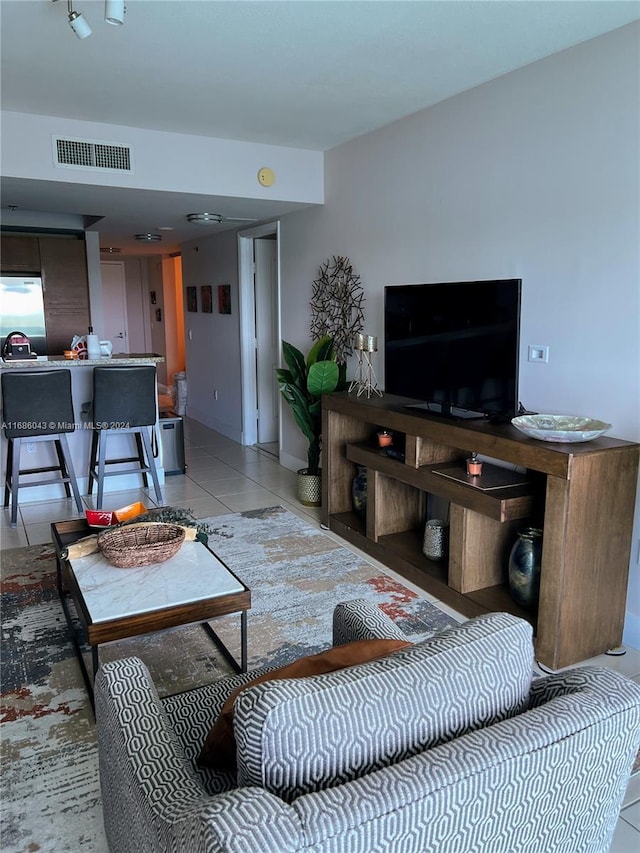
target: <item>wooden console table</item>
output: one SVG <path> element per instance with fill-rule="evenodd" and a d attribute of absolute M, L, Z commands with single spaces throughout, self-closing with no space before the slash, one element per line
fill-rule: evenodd
<path fill-rule="evenodd" d="M 640 444 L 603 436 L 586 443 L 558 444 L 529 439 L 509 424 L 494 425 L 484 421 L 451 420 L 406 409 L 407 400 L 390 395 L 365 401 L 343 392 L 323 396 L 323 523 L 333 531 L 466 616 L 502 609 L 528 619 L 535 627 L 537 660 L 555 670 L 588 659 L 622 643 Z M 523 611 L 510 597 L 507 581 L 508 556 L 518 529 L 531 524 L 544 529 L 540 597 L 537 614 Z M 473 452 L 526 468 L 526 482 L 514 474 L 515 485 L 485 491 L 441 473 L 457 467 L 464 473 L 464 460 Z M 450 501 L 450 539 L 448 563 L 430 561 L 421 553 L 428 493 Z M 366 523 L 352 510 L 351 485 L 357 465 L 367 466 L 368 476 Z M 391 458 L 376 446 L 375 433 L 383 428 L 405 436 L 405 460 Z"/>

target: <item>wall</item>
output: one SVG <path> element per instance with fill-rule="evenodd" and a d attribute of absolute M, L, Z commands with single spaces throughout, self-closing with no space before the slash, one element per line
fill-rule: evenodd
<path fill-rule="evenodd" d="M 630 25 L 517 71 L 328 152 L 325 161 L 325 206 L 281 219 L 282 335 L 307 349 L 311 285 L 321 262 L 334 254 L 348 255 L 363 280 L 367 333 L 383 337 L 383 289 L 386 284 L 520 276 L 523 281 L 520 399 L 531 410 L 583 414 L 611 422 L 610 435 L 640 441 L 639 218 L 639 110 L 638 25 Z M 640 649 L 640 566 L 638 562 L 639 515 L 637 511 L 624 641 Z M 283 413 L 283 451 L 303 461 L 306 446 L 287 409 Z M 549 364 L 527 363 L 527 344 L 549 345 Z M 382 376 L 382 352 L 374 366 Z"/>
<path fill-rule="evenodd" d="M 187 415 L 237 441 L 242 439 L 242 408 L 238 282 L 238 259 L 237 236 L 236 231 L 226 231 L 217 236 L 188 242 L 182 245 L 182 272 L 184 289 L 196 286 L 198 312 L 188 311 L 188 301 L 185 296 L 185 346 L 187 385 Z M 219 314 L 217 287 L 228 283 L 231 287 L 231 314 Z M 202 313 L 201 285 L 212 286 L 213 313 Z"/>
<path fill-rule="evenodd" d="M 1 172 L 5 176 L 70 183 L 137 188 L 158 191 L 202 193 L 206 184 L 207 194 L 282 200 L 305 203 L 321 203 L 323 199 L 323 157 L 321 152 L 294 148 L 139 129 L 109 124 L 73 120 L 64 118 L 2 111 Z M 57 135 L 131 146 L 133 171 L 126 173 L 111 173 L 107 171 L 54 167 L 52 155 L 52 135 Z M 272 187 L 264 188 L 256 179 L 257 172 L 267 162 L 279 177 Z"/>

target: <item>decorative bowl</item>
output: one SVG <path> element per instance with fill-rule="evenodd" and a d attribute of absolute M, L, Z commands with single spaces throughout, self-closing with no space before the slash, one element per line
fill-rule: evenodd
<path fill-rule="evenodd" d="M 598 420 L 585 417 L 565 415 L 537 414 L 521 416 L 512 419 L 511 423 L 519 430 L 531 438 L 549 442 L 564 443 L 576 443 L 589 441 L 598 437 L 611 428 L 611 424 Z"/>
<path fill-rule="evenodd" d="M 183 527 L 171 524 L 150 524 L 121 527 L 106 531 L 98 536 L 98 547 L 107 561 L 118 568 L 135 568 L 148 565 L 162 563 L 174 556 L 180 548 L 185 538 L 185 531 Z"/>

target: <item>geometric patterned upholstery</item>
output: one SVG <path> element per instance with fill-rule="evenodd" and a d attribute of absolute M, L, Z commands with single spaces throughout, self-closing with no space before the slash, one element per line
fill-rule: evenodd
<path fill-rule="evenodd" d="M 343 784 L 298 797 L 291 804 L 260 786 L 233 788 L 212 795 L 206 788 L 224 789 L 232 780 L 210 780 L 192 763 L 223 700 L 241 680 L 256 676 L 252 673 L 221 680 L 213 685 L 160 701 L 145 664 L 137 658 L 105 663 L 98 671 L 95 690 L 101 788 L 106 833 L 111 853 L 396 853 L 479 851 L 483 853 L 567 851 L 574 853 L 605 853 L 609 848 L 631 767 L 640 745 L 640 686 L 614 671 L 590 666 L 532 680 L 523 712 L 456 736 L 457 718 L 451 721 L 450 739 Z M 338 618 L 343 642 L 370 637 L 371 605 L 365 605 L 360 626 L 348 606 Z M 466 681 L 468 668 L 482 670 L 483 661 L 463 655 L 455 662 L 447 650 L 449 679 Z M 510 657 L 502 644 L 497 654 L 497 667 Z M 475 640 L 462 630 L 468 653 Z M 438 636 L 433 661 L 444 647 Z M 489 720 L 493 711 L 488 705 L 482 716 Z"/>
<path fill-rule="evenodd" d="M 522 712 L 528 700 L 533 664 L 532 628 L 529 624 L 506 613 L 490 613 L 451 627 L 426 640 L 370 662 L 310 678 L 271 681 L 250 687 L 239 694 L 234 706 L 234 730 L 237 744 L 238 786 L 257 785 L 289 802 L 307 793 L 342 784 L 470 731 Z"/>

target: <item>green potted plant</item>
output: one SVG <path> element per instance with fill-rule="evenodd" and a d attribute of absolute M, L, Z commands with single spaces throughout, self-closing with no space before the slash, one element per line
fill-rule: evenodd
<path fill-rule="evenodd" d="M 288 368 L 276 368 L 277 380 L 283 397 L 291 407 L 296 423 L 308 441 L 308 468 L 298 470 L 298 499 L 306 506 L 319 506 L 321 502 L 321 480 L 320 457 L 322 445 L 322 428 L 321 395 L 346 388 L 346 365 L 337 363 L 332 337 L 324 336 L 313 344 L 306 358 L 300 350 L 286 341 L 282 342 L 283 356 Z"/>

